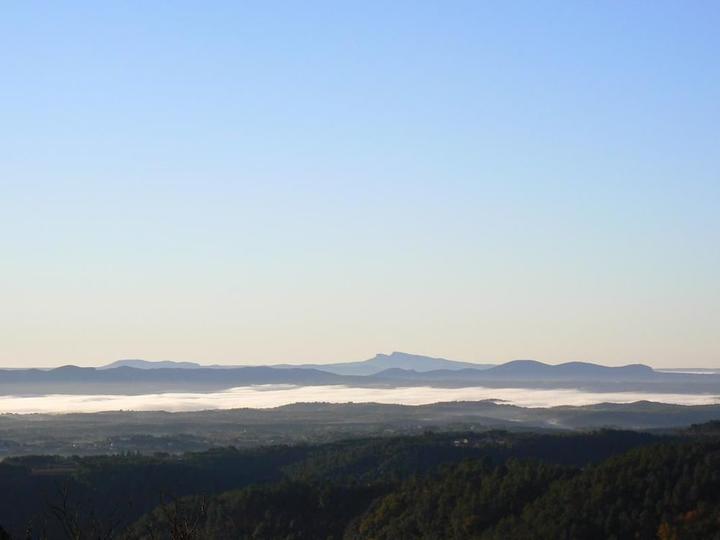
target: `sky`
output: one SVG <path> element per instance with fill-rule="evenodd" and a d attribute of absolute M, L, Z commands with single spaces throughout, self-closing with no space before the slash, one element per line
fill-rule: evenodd
<path fill-rule="evenodd" d="M 720 367 L 720 31 L 720 3 L 711 1 L 343 2 L 129 2 L 5 1 L 0 19 L 0 366 L 98 365 L 122 358 L 168 359 L 231 364 L 352 361 L 396 350 L 482 363 L 531 358 L 552 363 L 581 360 L 613 365 L 640 362 L 662 367 Z"/>

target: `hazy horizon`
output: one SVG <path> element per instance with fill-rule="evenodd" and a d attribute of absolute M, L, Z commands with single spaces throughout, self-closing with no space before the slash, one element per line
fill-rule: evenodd
<path fill-rule="evenodd" d="M 703 394 L 678 394 L 629 391 L 607 392 L 593 392 L 576 389 L 490 388 L 483 387 L 441 388 L 425 386 L 389 388 L 362 388 L 339 385 L 314 386 L 276 385 L 254 385 L 209 392 L 169 392 L 128 395 L 89 394 L 0 395 L 0 411 L 11 414 L 56 413 L 119 411 L 197 411 L 217 409 L 254 408 L 271 408 L 298 403 L 373 403 L 419 405 L 456 401 L 476 401 L 493 400 L 522 407 L 582 406 L 603 403 L 631 403 L 639 401 L 650 401 L 683 405 L 710 405 L 720 403 L 720 396 Z"/>
<path fill-rule="evenodd" d="M 60 2 L 4 2 L 0 22 L 0 475 L 0 539 L 215 540 L 234 538 L 450 539 L 711 538 L 720 533 L 720 1 L 641 0 L 630 2 L 419 0 L 278 2 L 177 0 L 165 2 L 71 0 Z"/>
<path fill-rule="evenodd" d="M 335 3 L 273 5 L 219 1 L 210 3 L 12 3 L 4 7 L 0 28 L 3 80 L 0 90 L 0 235 L 0 367 L 96 365 L 124 358 L 169 359 L 224 364 L 323 363 L 368 359 L 379 351 L 406 350 L 458 360 L 497 364 L 526 357 L 550 363 L 582 361 L 613 365 L 643 363 L 657 367 L 720 367 L 720 69 L 720 4 L 707 2 L 559 3 Z"/>
<path fill-rule="evenodd" d="M 541 362 L 550 365 L 557 365 L 570 362 L 592 363 L 612 367 L 618 367 L 633 364 L 644 364 L 656 369 L 720 369 L 712 366 L 705 366 L 695 365 L 691 362 L 687 362 L 667 365 L 655 365 L 651 362 L 633 362 L 612 364 L 600 361 L 592 362 L 580 359 L 560 361 L 546 360 L 535 358 L 514 358 L 497 361 L 491 361 L 456 358 L 440 355 L 431 355 L 414 352 L 408 353 L 401 351 L 389 351 L 387 352 L 379 352 L 360 359 L 343 359 L 324 361 L 298 361 L 282 360 L 263 362 L 242 361 L 232 362 L 218 362 L 210 360 L 203 360 L 182 358 L 178 359 L 129 357 L 103 361 L 81 363 L 75 362 L 68 362 L 53 364 L 37 364 L 0 366 L 0 369 L 21 369 L 34 368 L 49 369 L 72 365 L 80 367 L 103 367 L 117 362 L 130 361 L 163 362 L 173 362 L 180 363 L 187 362 L 197 364 L 201 366 L 258 366 L 295 365 L 299 366 L 316 364 L 320 366 L 325 365 L 361 362 L 369 360 L 378 355 L 383 355 L 387 356 L 396 353 L 435 358 L 466 363 L 473 363 L 481 365 L 497 365 L 520 360 L 529 360 Z"/>

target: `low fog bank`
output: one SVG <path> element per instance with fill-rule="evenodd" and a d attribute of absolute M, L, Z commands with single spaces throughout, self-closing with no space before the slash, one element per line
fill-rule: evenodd
<path fill-rule="evenodd" d="M 95 412 L 117 410 L 149 411 L 162 410 L 170 412 L 244 408 L 271 408 L 301 402 L 355 403 L 372 402 L 386 404 L 423 405 L 437 402 L 495 400 L 518 406 L 536 408 L 559 406 L 580 406 L 601 403 L 630 403 L 638 401 L 651 401 L 682 405 L 704 405 L 720 403 L 717 395 L 651 393 L 637 392 L 591 392 L 574 389 L 538 389 L 467 387 L 463 388 L 410 387 L 396 388 L 363 388 L 338 385 L 320 386 L 257 385 L 238 387 L 211 393 L 163 393 L 132 395 L 72 395 L 64 394 L 0 396 L 0 413 L 40 413 Z"/>

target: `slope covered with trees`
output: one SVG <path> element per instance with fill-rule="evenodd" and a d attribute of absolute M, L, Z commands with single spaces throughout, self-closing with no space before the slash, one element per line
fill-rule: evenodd
<path fill-rule="evenodd" d="M 83 458 L 29 457 L 10 459 L 0 464 L 0 526 L 0 538 L 29 539 L 168 539 L 332 539 L 339 540 L 412 538 L 433 539 L 581 539 L 632 538 L 649 539 L 720 538 L 720 443 L 715 430 L 700 426 L 672 437 L 630 432 L 604 431 L 576 434 L 510 433 L 501 431 L 433 434 L 414 437 L 370 438 L 319 445 L 280 446 L 249 450 L 224 449 L 185 455 L 125 455 Z"/>
<path fill-rule="evenodd" d="M 557 467 L 535 462 L 510 462 L 492 469 L 471 462 L 452 467 L 436 477 L 419 482 L 409 482 L 379 500 L 351 528 L 345 537 L 387 539 L 399 538 L 450 539 L 526 539 L 530 540 L 656 538 L 720 538 L 720 444 L 706 443 L 668 444 L 639 449 L 583 470 Z"/>

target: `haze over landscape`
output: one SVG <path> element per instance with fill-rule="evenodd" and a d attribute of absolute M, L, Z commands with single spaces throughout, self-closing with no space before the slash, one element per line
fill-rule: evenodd
<path fill-rule="evenodd" d="M 0 20 L 0 540 L 720 540 L 720 4 L 712 1 L 595 1 L 231 2 L 227 0 L 155 2 L 6 2 Z"/>

